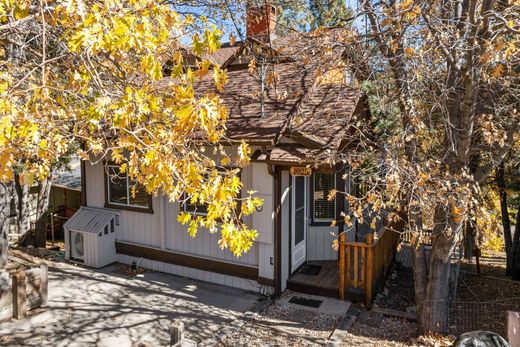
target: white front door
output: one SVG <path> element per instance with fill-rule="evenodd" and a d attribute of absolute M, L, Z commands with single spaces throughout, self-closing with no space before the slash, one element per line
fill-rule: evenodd
<path fill-rule="evenodd" d="M 306 195 L 307 177 L 301 176 L 293 176 L 292 187 L 292 219 L 291 223 L 292 227 L 291 234 L 291 273 L 293 272 L 306 261 L 306 242 L 307 220 Z"/>

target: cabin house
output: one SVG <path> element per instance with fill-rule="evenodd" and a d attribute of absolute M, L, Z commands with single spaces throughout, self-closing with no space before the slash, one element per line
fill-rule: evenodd
<path fill-rule="evenodd" d="M 386 272 L 394 251 L 394 236 L 385 232 L 381 222 L 378 228 L 379 237 L 375 237 L 361 226 L 354 226 L 342 237 L 339 253 L 332 246 L 338 234 L 346 228 L 340 217 L 342 211 L 349 211 L 344 198 L 326 199 L 331 189 L 349 193 L 356 187 L 349 179 L 347 166 L 333 161 L 337 153 L 348 150 L 345 138 L 354 117 L 358 120 L 369 120 L 367 99 L 345 69 L 331 68 L 334 75 L 317 72 L 323 65 L 307 53 L 304 59 L 298 45 L 292 45 L 287 37 L 275 38 L 276 8 L 266 6 L 248 13 L 248 20 L 257 19 L 247 25 L 247 40 L 233 44 L 225 44 L 210 59 L 227 70 L 228 83 L 219 96 L 229 110 L 226 138 L 232 143 L 244 140 L 252 146 L 252 164 L 242 170 L 243 194 L 254 189 L 264 201 L 263 208 L 244 220 L 260 233 L 249 252 L 240 257 L 233 256 L 229 251 L 220 249 L 217 242 L 219 235 L 200 230 L 195 238 L 190 237 L 185 227 L 176 220 L 181 209 L 194 212 L 188 204 L 172 203 L 164 196 L 153 197 L 138 191 L 133 198 L 127 189 L 131 184 L 127 178 L 111 179 L 118 168 L 114 165 L 101 163 L 94 165 L 83 162 L 83 206 L 116 211 L 120 225 L 116 231 L 113 250 L 118 262 L 129 264 L 135 262 L 148 269 L 270 294 L 278 294 L 287 288 L 297 291 L 362 300 L 367 294 L 367 288 L 376 288 L 380 275 Z M 248 67 L 253 57 L 257 61 L 257 72 L 252 73 Z M 275 76 L 275 83 L 266 83 L 268 73 Z M 199 89 L 212 88 L 202 82 Z M 375 271 L 379 276 L 372 276 L 368 271 Z M 333 30 L 326 35 L 337 35 Z M 335 226 L 331 226 L 333 220 L 338 220 Z"/>

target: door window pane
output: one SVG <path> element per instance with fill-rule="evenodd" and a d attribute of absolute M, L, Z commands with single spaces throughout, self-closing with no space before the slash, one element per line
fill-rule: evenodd
<path fill-rule="evenodd" d="M 299 244 L 300 242 L 304 241 L 305 215 L 305 178 L 301 176 L 295 176 L 295 204 L 294 202 L 295 209 L 295 245 Z"/>

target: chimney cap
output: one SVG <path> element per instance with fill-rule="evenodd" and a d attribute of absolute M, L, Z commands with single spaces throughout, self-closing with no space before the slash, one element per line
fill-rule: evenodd
<path fill-rule="evenodd" d="M 276 30 L 277 22 L 277 8 L 269 2 L 268 4 L 260 6 L 252 6 L 247 8 L 246 19 L 246 31 L 247 37 L 251 37 L 262 40 L 270 40 L 270 36 L 274 35 Z"/>

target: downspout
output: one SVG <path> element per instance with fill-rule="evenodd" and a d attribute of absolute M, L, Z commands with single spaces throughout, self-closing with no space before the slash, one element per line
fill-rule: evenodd
<path fill-rule="evenodd" d="M 274 229 L 274 275 L 275 295 L 276 297 L 280 296 L 281 292 L 281 174 L 279 169 L 274 165 L 268 163 L 268 172 L 274 179 L 274 206 L 273 206 L 275 214 Z"/>
<path fill-rule="evenodd" d="M 87 206 L 87 194 L 86 173 L 86 161 L 82 159 L 80 159 L 80 184 L 81 188 L 80 199 L 80 206 Z M 86 147 L 84 141 L 81 145 L 81 149 L 84 151 Z"/>

